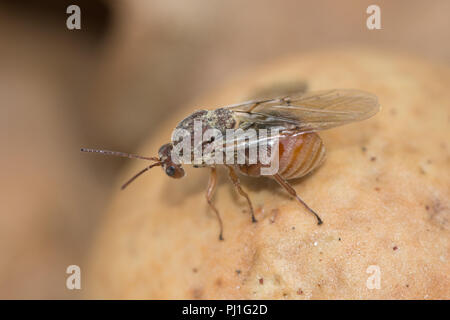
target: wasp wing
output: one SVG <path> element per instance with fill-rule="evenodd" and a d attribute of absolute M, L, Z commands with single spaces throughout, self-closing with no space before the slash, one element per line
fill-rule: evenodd
<path fill-rule="evenodd" d="M 363 120 L 369 118 L 378 112 L 379 108 L 378 100 L 376 96 L 369 93 L 357 90 L 340 89 L 334 90 L 311 92 L 296 96 L 273 99 L 248 101 L 240 104 L 231 105 L 226 107 L 234 112 L 241 124 L 241 127 L 252 126 L 260 128 L 280 127 L 283 130 L 294 130 L 299 133 L 311 132 L 328 129 L 349 123 Z"/>
<path fill-rule="evenodd" d="M 294 96 L 279 98 L 259 100 L 252 100 L 223 107 L 232 110 L 239 123 L 239 127 L 245 130 L 241 132 L 236 132 L 232 137 L 225 137 L 221 140 L 214 143 L 215 150 L 228 151 L 233 152 L 234 148 L 243 149 L 259 146 L 268 146 L 272 148 L 287 131 L 294 135 L 323 130 L 366 119 L 376 114 L 379 110 L 378 98 L 372 94 L 357 90 L 337 89 L 333 90 L 311 92 Z M 260 132 L 250 132 L 244 129 L 269 129 L 266 135 L 261 136 Z"/>

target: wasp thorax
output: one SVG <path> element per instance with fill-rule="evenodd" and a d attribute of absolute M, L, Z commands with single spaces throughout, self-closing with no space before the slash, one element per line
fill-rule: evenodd
<path fill-rule="evenodd" d="M 234 119 L 232 111 L 224 108 L 220 108 L 215 110 L 197 110 L 182 120 L 176 127 L 172 135 L 172 144 L 178 149 L 182 150 L 182 154 L 179 155 L 194 163 L 194 167 L 201 167 L 205 165 L 203 158 L 199 159 L 195 156 L 204 154 L 204 149 L 215 140 L 208 133 L 214 132 L 225 137 L 227 129 L 235 129 L 236 120 Z M 180 143 L 182 143 L 182 148 L 178 148 Z M 206 139 L 204 136 L 205 134 L 209 136 Z M 186 144 L 188 144 L 188 149 L 186 148 Z M 201 161 L 197 163 L 196 161 Z"/>
<path fill-rule="evenodd" d="M 158 154 L 160 159 L 161 165 L 166 174 L 171 177 L 176 179 L 181 178 L 185 175 L 184 170 L 180 164 L 177 164 L 173 162 L 171 154 L 173 147 L 172 143 L 168 143 L 160 147 Z"/>
<path fill-rule="evenodd" d="M 194 112 L 179 123 L 176 128 L 186 130 L 193 135 L 195 128 L 196 130 L 195 124 L 196 120 L 201 127 L 203 132 L 208 129 L 217 129 L 223 133 L 225 133 L 226 129 L 233 129 L 235 125 L 235 120 L 233 116 L 231 111 L 223 108 L 221 108 L 214 110 L 199 110 Z"/>

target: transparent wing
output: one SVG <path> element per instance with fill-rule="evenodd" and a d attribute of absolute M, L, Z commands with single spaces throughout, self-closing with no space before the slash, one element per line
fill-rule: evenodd
<path fill-rule="evenodd" d="M 273 146 L 288 132 L 294 135 L 323 130 L 366 119 L 376 114 L 379 110 L 378 98 L 372 94 L 357 90 L 337 89 L 333 90 L 311 92 L 295 96 L 280 98 L 248 101 L 223 107 L 233 111 L 240 123 L 240 127 L 244 129 L 242 133 L 236 132 L 232 137 L 226 137 L 213 143 L 214 150 L 224 152 L 261 146 Z M 261 135 L 258 129 L 267 129 L 267 135 Z M 251 129 L 255 129 L 252 133 Z"/>
<path fill-rule="evenodd" d="M 278 127 L 284 130 L 294 130 L 299 133 L 312 132 L 331 128 L 349 123 L 366 119 L 376 114 L 379 110 L 379 104 L 376 96 L 369 93 L 357 90 L 339 89 L 335 90 L 321 91 L 307 93 L 296 96 L 272 99 L 247 101 L 239 104 L 230 105 L 225 107 L 233 111 L 240 122 L 242 127 Z"/>

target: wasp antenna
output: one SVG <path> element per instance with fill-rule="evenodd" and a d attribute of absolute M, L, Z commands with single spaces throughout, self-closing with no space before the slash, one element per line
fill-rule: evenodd
<path fill-rule="evenodd" d="M 126 153 L 122 152 L 113 151 L 97 149 L 81 148 L 81 152 L 100 153 L 100 154 L 116 156 L 130 158 L 146 160 L 153 161 L 159 161 L 160 159 L 156 157 L 148 157 L 131 154 Z"/>
<path fill-rule="evenodd" d="M 124 184 L 122 185 L 121 190 L 123 190 L 132 182 L 142 174 L 152 168 L 156 166 L 161 166 L 162 163 L 161 162 L 157 162 L 147 167 L 140 171 L 136 174 Z"/>

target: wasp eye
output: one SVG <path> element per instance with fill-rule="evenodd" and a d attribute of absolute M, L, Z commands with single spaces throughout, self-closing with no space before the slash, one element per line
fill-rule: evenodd
<path fill-rule="evenodd" d="M 175 168 L 174 166 L 171 166 L 167 167 L 165 171 L 167 172 L 165 173 L 169 176 L 173 176 L 175 173 Z"/>

